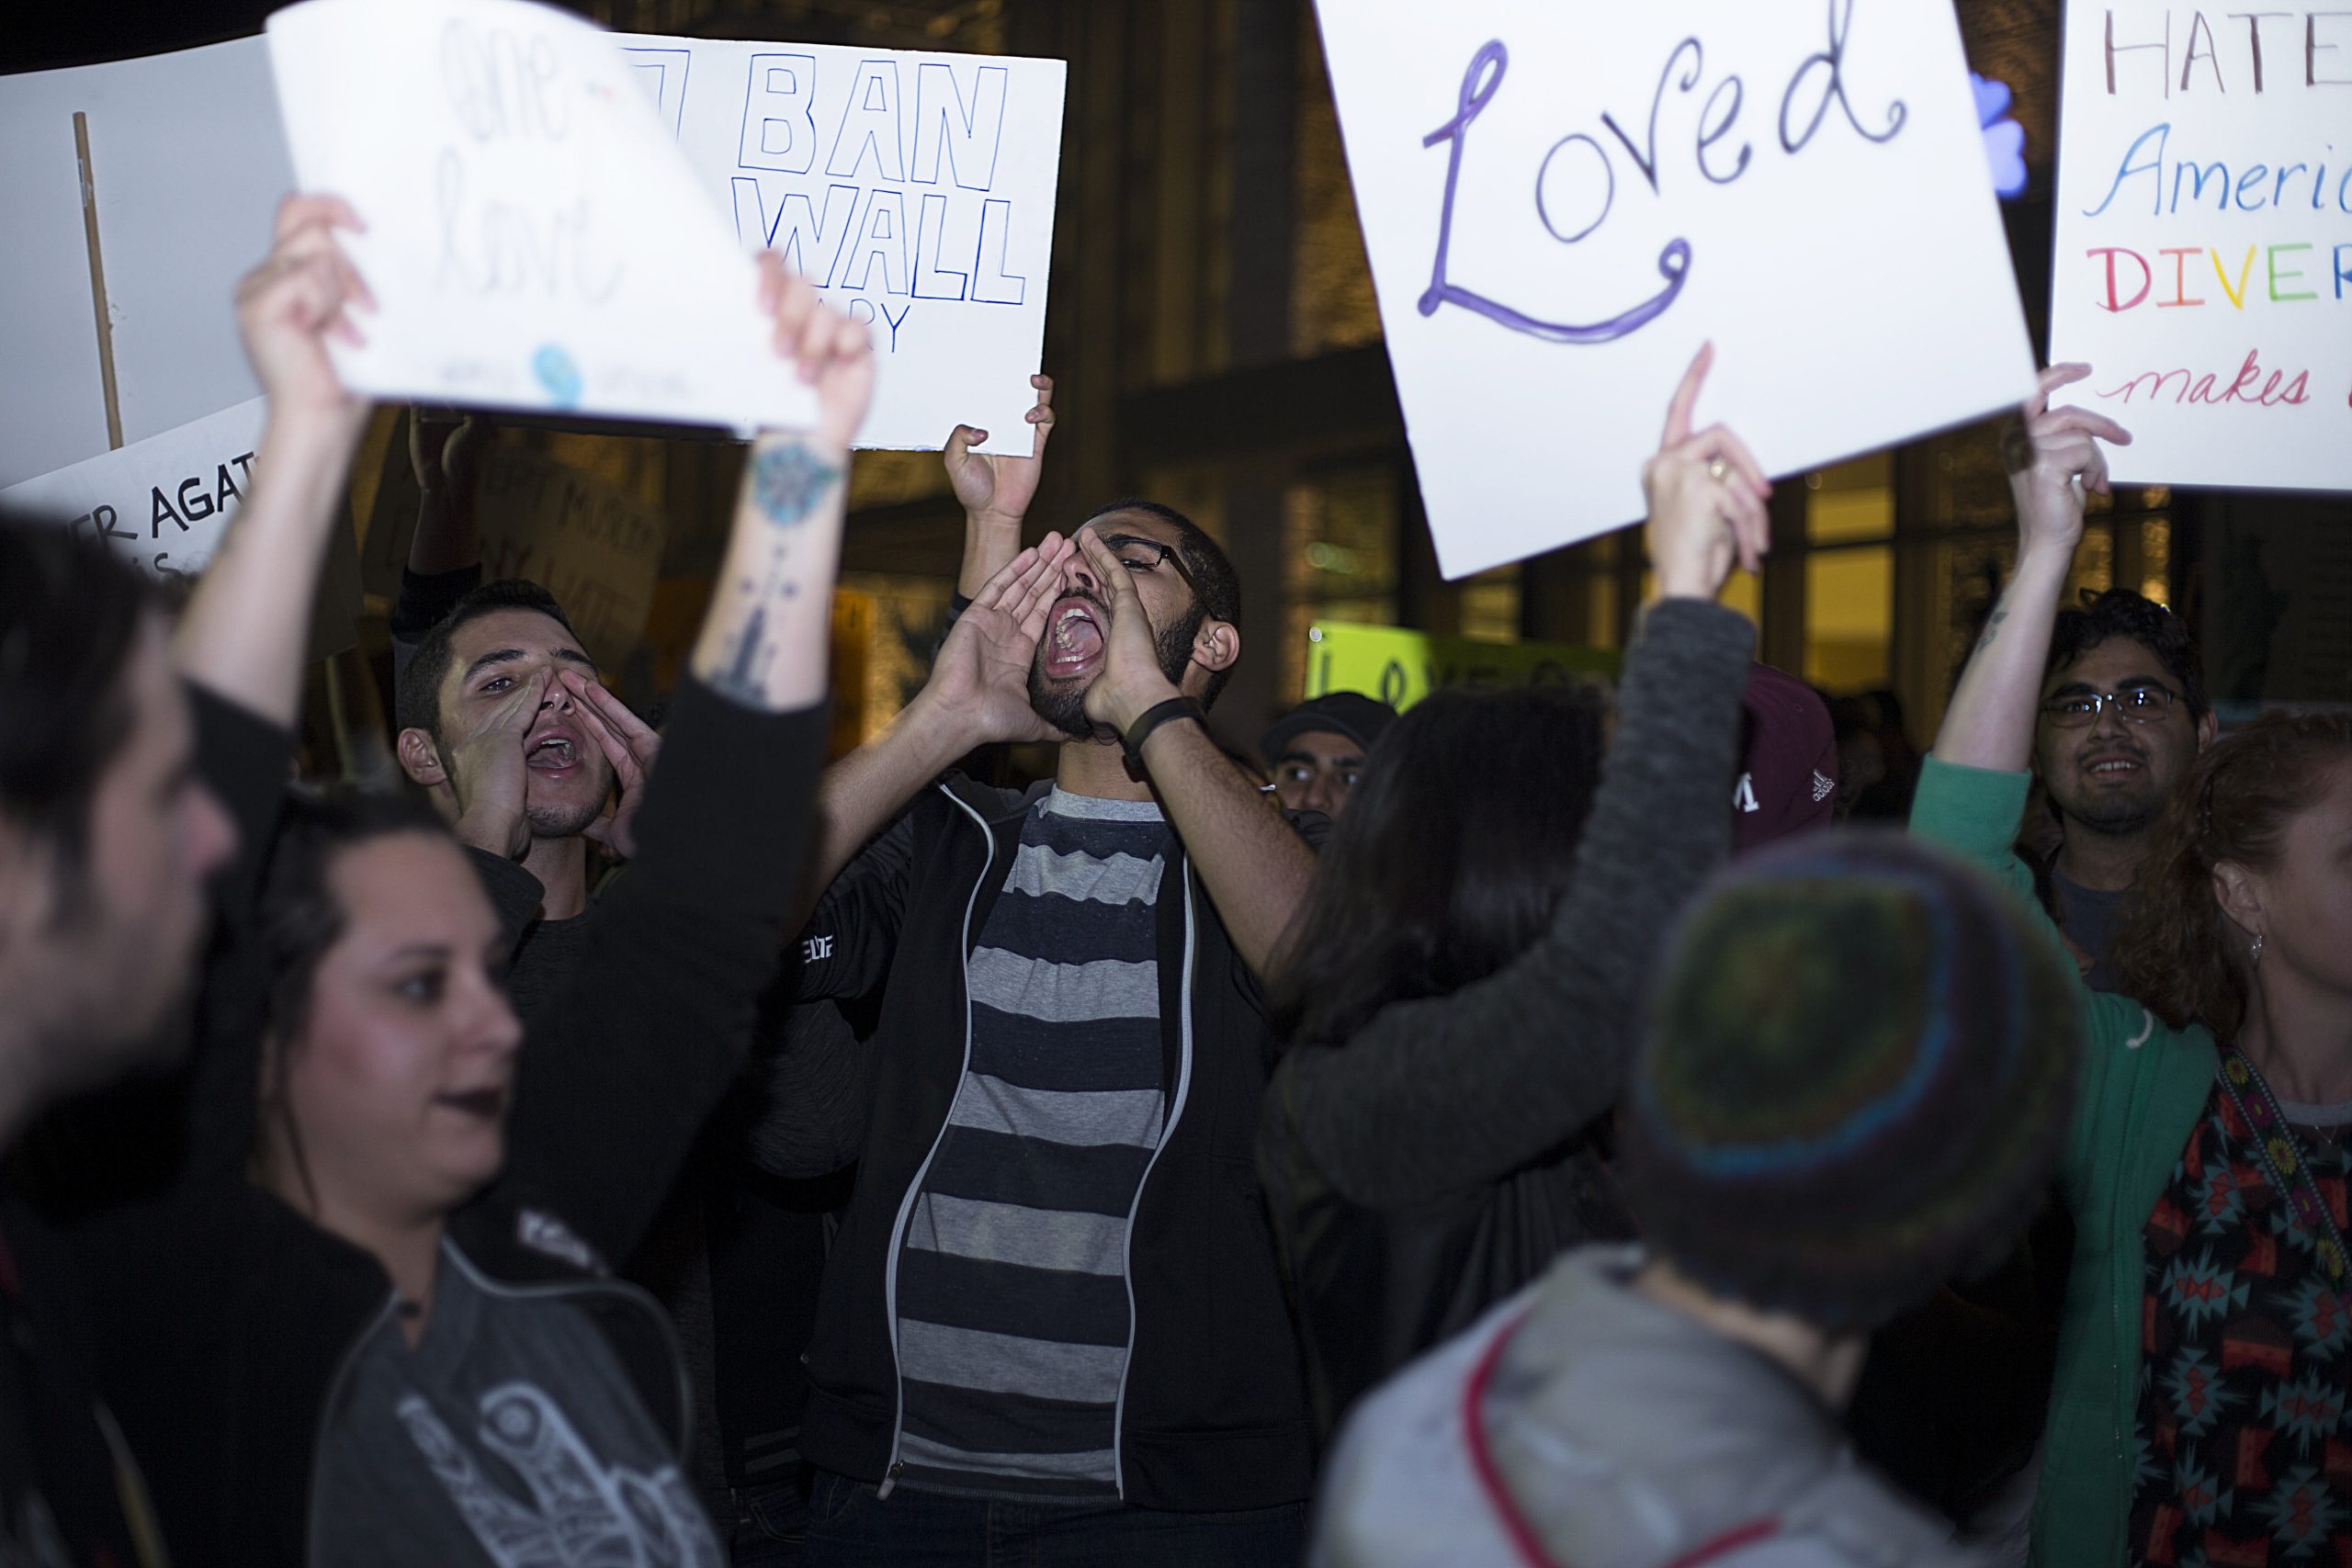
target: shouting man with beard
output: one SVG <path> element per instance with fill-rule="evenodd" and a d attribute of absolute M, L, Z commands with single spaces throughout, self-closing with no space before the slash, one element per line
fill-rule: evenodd
<path fill-rule="evenodd" d="M 2107 953 L 2124 900 L 2136 880 L 2142 855 L 2196 757 L 2214 738 L 2217 725 L 2199 679 L 2196 649 L 2184 626 L 2169 609 L 2129 590 L 2112 588 L 2057 615 L 2036 736 L 2034 770 L 2053 810 L 2062 837 L 2050 865 L 2051 910 L 2083 963 L 2094 989 L 2117 988 Z"/>
<path fill-rule="evenodd" d="M 1326 819 L 1272 813 L 1201 722 L 1241 653 L 1238 579 L 1219 547 L 1181 513 L 1154 502 L 1119 502 L 1017 556 L 982 584 L 948 634 L 927 685 L 884 736 L 835 764 L 823 785 L 817 908 L 801 942 L 803 998 L 879 998 L 859 1183 L 825 1269 L 800 1447 L 814 1469 L 809 1563 L 977 1564 L 1001 1553 L 1141 1564 L 1296 1562 L 1313 1463 L 1300 1370 L 1250 1156 L 1272 1045 L 1260 989 L 1309 879 Z M 1023 795 L 943 772 L 984 743 L 1059 739 L 1056 776 Z"/>

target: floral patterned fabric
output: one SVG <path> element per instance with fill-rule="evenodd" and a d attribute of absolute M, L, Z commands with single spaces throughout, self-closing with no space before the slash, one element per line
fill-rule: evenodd
<path fill-rule="evenodd" d="M 2128 1537 L 2132 1563 L 2175 1568 L 2352 1568 L 2352 1423 L 2346 1418 L 2352 1388 L 2352 1310 L 2320 1262 L 2327 1231 L 2274 1187 L 2252 1129 L 2220 1081 L 2146 1226 L 2141 1391 L 2135 1428 L 2136 1485 Z M 2340 1126 L 2295 1130 L 2339 1230 L 2346 1225 L 2348 1155 Z"/>

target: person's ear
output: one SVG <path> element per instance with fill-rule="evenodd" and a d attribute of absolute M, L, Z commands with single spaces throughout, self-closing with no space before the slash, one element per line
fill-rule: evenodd
<path fill-rule="evenodd" d="M 2226 918 L 2234 924 L 2249 942 L 2265 932 L 2261 880 L 2248 868 L 2236 862 L 2222 862 L 2212 869 L 2212 887 L 2216 901 Z"/>
<path fill-rule="evenodd" d="M 2210 707 L 2203 716 L 2196 721 L 2197 750 L 2200 753 L 2214 741 L 2218 735 L 2218 716 Z"/>
<path fill-rule="evenodd" d="M 1240 652 L 1240 634 L 1234 625 L 1219 620 L 1208 619 L 1204 621 L 1195 637 L 1192 651 L 1193 661 L 1214 673 L 1227 670 L 1237 662 Z"/>
<path fill-rule="evenodd" d="M 447 786 L 449 780 L 438 750 L 428 732 L 419 727 L 401 729 L 397 739 L 396 749 L 401 768 L 411 781 L 428 789 Z"/>

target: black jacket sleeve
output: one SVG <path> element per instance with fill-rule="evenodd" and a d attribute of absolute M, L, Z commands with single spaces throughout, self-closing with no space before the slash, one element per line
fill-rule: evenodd
<path fill-rule="evenodd" d="M 775 979 L 827 735 L 823 706 L 775 716 L 742 708 L 689 679 L 680 687 L 637 827 L 638 852 L 628 872 L 605 897 L 573 984 L 534 1020 L 524 1047 L 509 1134 L 507 1173 L 491 1195 L 504 1203 L 545 1207 L 610 1260 L 627 1257 L 662 1202 L 705 1119 L 740 1070 L 752 1036 L 757 998 Z"/>
<path fill-rule="evenodd" d="M 1619 684 L 1615 738 L 1577 853 L 1573 879 L 1547 934 L 1503 971 L 1451 995 L 1391 1004 L 1343 1046 L 1300 1045 L 1283 1057 L 1265 1107 L 1266 1121 L 1282 1118 L 1316 1165 L 1345 1198 L 1368 1206 L 1397 1208 L 1494 1180 L 1538 1158 L 1614 1105 L 1637 1037 L 1645 990 L 1672 919 L 1728 852 L 1740 702 L 1754 635 L 1745 617 L 1711 603 L 1668 601 L 1652 607 Z M 1261 1148 L 1279 1146 L 1279 1130 L 1261 1134 Z"/>
<path fill-rule="evenodd" d="M 198 1053 L 189 1079 L 187 1168 L 189 1175 L 219 1175 L 241 1171 L 250 1152 L 256 1115 L 258 1043 L 266 1022 L 268 977 L 255 931 L 262 883 L 277 829 L 295 750 L 294 733 L 191 682 L 198 774 L 225 808 L 237 829 L 237 848 L 212 883 L 215 925 L 203 964 L 195 1027 Z"/>
<path fill-rule="evenodd" d="M 853 860 L 824 895 L 799 939 L 800 976 L 796 994 L 799 1000 L 839 999 L 868 996 L 884 985 L 893 961 L 913 869 L 916 814 L 922 805 L 921 796 Z"/>

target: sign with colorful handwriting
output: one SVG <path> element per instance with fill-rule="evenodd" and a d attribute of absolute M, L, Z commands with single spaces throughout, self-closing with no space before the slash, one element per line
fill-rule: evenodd
<path fill-rule="evenodd" d="M 1575 683 L 1585 680 L 1613 681 L 1622 660 L 1617 652 L 1591 648 L 1532 643 L 1504 644 L 1435 636 L 1413 630 L 1384 626 L 1326 622 L 1311 625 L 1305 698 L 1343 691 L 1371 695 L 1401 711 L 1436 690 L 1453 686 L 1486 687 Z"/>
<path fill-rule="evenodd" d="M 746 427 L 813 424 L 815 395 L 773 351 L 769 324 L 757 309 L 755 273 L 718 204 L 697 180 L 612 36 L 558 10 L 520 0 L 308 0 L 270 16 L 266 32 L 280 110 L 300 186 L 345 196 L 368 228 L 342 241 L 381 309 L 360 319 L 366 344 L 332 347 L 345 384 L 377 396 Z"/>
<path fill-rule="evenodd" d="M 526 449 L 501 444 L 487 450 L 476 482 L 475 507 L 485 579 L 523 578 L 545 586 L 560 602 L 591 655 L 608 669 L 618 670 L 645 631 L 666 533 L 664 516 L 602 479 Z"/>
<path fill-rule="evenodd" d="M 2135 440 L 2108 452 L 2112 477 L 2132 482 L 2352 491 L 2352 9 L 2308 6 L 2241 12 L 2148 0 L 2070 0 L 2065 10 L 2051 333 L 2052 359 L 2088 362 L 2094 374 L 2069 395 L 2130 428 Z"/>
<path fill-rule="evenodd" d="M 737 238 L 747 249 L 775 248 L 839 307 L 871 324 L 880 365 L 874 400 L 858 446 L 938 449 L 957 423 L 988 430 L 984 450 L 1025 455 L 1031 448 L 1029 377 L 1040 368 L 1067 68 L 1057 60 L 900 51 L 822 45 L 616 35 L 693 167 L 732 217 Z"/>
<path fill-rule="evenodd" d="M 1441 568 L 1454 578 L 1590 536 L 1645 515 L 1638 470 L 1657 445 L 1670 395 L 1702 341 L 1718 350 L 1698 419 L 1729 423 L 1773 474 L 1805 468 L 1991 412 L 2030 394 L 2034 369 L 1956 21 L 1946 0 L 1663 0 L 1635 6 L 1589 0 L 1317 0 L 1322 33 L 1389 350 Z"/>
<path fill-rule="evenodd" d="M 201 420 L 0 491 L 0 508 L 66 520 L 73 532 L 112 548 L 153 579 L 196 576 L 209 558 L 254 481 L 254 465 L 266 415 L 266 399 L 254 398 Z"/>
<path fill-rule="evenodd" d="M 141 59 L 0 77 L 0 210 L 7 214 L 6 288 L 0 289 L 0 488 L 56 471 L 111 450 L 94 285 L 103 288 L 123 444 L 155 438 L 260 395 L 239 344 L 231 299 L 238 278 L 266 250 L 275 204 L 294 180 L 276 116 L 266 51 L 258 38 Z M 87 152 L 87 181 L 75 128 L 79 115 Z"/>

